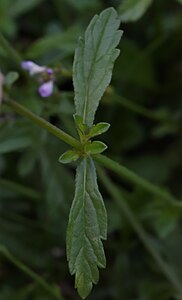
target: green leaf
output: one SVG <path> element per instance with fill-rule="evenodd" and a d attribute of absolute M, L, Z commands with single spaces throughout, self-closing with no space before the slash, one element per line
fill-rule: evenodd
<path fill-rule="evenodd" d="M 71 275 L 75 274 L 75 286 L 78 290 L 79 295 L 84 299 L 88 296 L 92 288 L 92 284 L 98 282 L 99 276 L 98 267 L 104 268 L 106 264 L 104 251 L 101 239 L 106 239 L 107 229 L 107 215 L 103 200 L 98 188 L 95 167 L 92 158 L 90 157 L 82 160 L 77 169 L 76 182 L 76 188 L 75 195 L 70 212 L 67 233 L 67 256 L 69 263 L 69 267 Z"/>
<path fill-rule="evenodd" d="M 13 83 L 17 80 L 18 80 L 19 76 L 20 75 L 16 72 L 12 71 L 10 72 L 9 72 L 6 76 L 4 80 L 4 85 L 8 87 L 11 87 Z"/>
<path fill-rule="evenodd" d="M 118 45 L 123 31 L 117 30 L 120 24 L 120 22 L 116 12 L 113 8 L 108 8 L 102 12 L 99 16 L 97 15 L 92 19 L 85 33 L 84 38 L 80 38 L 78 46 L 75 52 L 75 55 L 73 69 L 73 80 L 75 92 L 75 98 L 76 114 L 77 114 L 83 117 L 83 122 L 89 126 L 92 126 L 95 114 L 100 100 L 106 88 L 109 84 L 111 80 L 113 66 L 114 62 L 118 56 L 120 51 L 114 48 Z"/>
<path fill-rule="evenodd" d="M 104 133 L 109 129 L 110 125 L 110 124 L 105 122 L 101 122 L 97 124 L 92 126 L 92 128 L 90 130 L 89 135 L 90 137 L 94 137 L 100 135 Z"/>
<path fill-rule="evenodd" d="M 76 151 L 72 150 L 68 150 L 59 157 L 59 162 L 65 164 L 75 161 L 79 158 L 79 155 Z"/>
<path fill-rule="evenodd" d="M 94 141 L 94 142 L 86 144 L 86 145 L 85 149 L 88 154 L 97 154 L 101 153 L 107 149 L 107 144 L 106 146 L 103 142 L 99 141 Z"/>
<path fill-rule="evenodd" d="M 119 12 L 121 17 L 121 21 L 126 22 L 136 21 L 142 17 L 148 8 L 152 3 L 153 0 L 123 0 L 121 5 L 119 7 Z"/>

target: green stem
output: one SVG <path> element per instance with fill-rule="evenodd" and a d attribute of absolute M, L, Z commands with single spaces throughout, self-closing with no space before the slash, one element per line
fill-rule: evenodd
<path fill-rule="evenodd" d="M 5 98 L 5 103 L 15 111 L 21 115 L 32 121 L 32 122 L 45 129 L 50 133 L 66 143 L 75 148 L 80 150 L 83 148 L 82 147 L 79 141 L 74 138 L 60 129 L 50 123 L 42 118 L 38 116 L 26 108 L 19 104 L 17 102 L 6 97 Z"/>
<path fill-rule="evenodd" d="M 123 97 L 116 95 L 114 98 L 115 102 L 116 102 L 120 105 L 121 105 L 125 108 L 132 111 L 133 112 L 145 117 L 146 117 L 155 121 L 163 120 L 163 118 L 159 116 L 154 112 L 149 110 L 140 105 L 133 102 Z"/>
<path fill-rule="evenodd" d="M 17 51 L 15 50 L 14 49 L 10 44 L 4 37 L 0 32 L 0 43 L 1 45 L 4 49 L 8 55 L 8 57 L 12 59 L 16 64 L 20 69 L 20 67 L 22 61 L 21 57 Z"/>
<path fill-rule="evenodd" d="M 159 113 L 159 111 L 149 110 L 151 109 L 146 108 L 141 105 L 134 102 L 124 97 L 120 96 L 116 93 L 114 93 L 113 96 L 113 100 L 120 105 L 126 109 L 129 110 L 134 113 L 149 119 L 156 122 L 168 122 L 173 124 L 176 121 L 174 117 L 170 114 L 167 113 L 169 112 L 163 113 Z"/>
<path fill-rule="evenodd" d="M 132 171 L 123 166 L 109 158 L 103 155 L 98 155 L 93 158 L 101 164 L 101 165 L 114 172 L 123 179 L 127 180 L 127 182 L 138 185 L 147 191 L 154 194 L 156 196 L 166 200 L 172 205 L 177 207 L 182 208 L 182 204 L 174 197 L 170 194 L 161 188 L 136 174 Z M 24 107 L 13 100 L 8 99 L 10 98 L 5 98 L 5 103 L 16 112 L 32 121 L 36 124 L 45 129 L 53 135 L 78 150 L 82 150 L 82 146 L 80 142 L 71 136 L 60 129 L 56 127 L 30 111 Z"/>
<path fill-rule="evenodd" d="M 24 186 L 18 183 L 16 183 L 6 179 L 0 178 L 0 187 L 2 187 L 6 189 L 10 190 L 19 194 L 25 196 L 34 200 L 40 200 L 41 198 L 40 194 L 32 189 Z"/>
<path fill-rule="evenodd" d="M 157 251 L 151 239 L 130 208 L 127 203 L 119 189 L 116 186 L 100 168 L 99 171 L 99 175 L 102 181 L 102 182 L 106 189 L 112 197 L 115 202 L 122 213 L 128 221 L 143 243 L 145 247 L 151 255 L 158 265 L 163 273 L 169 281 L 174 287 L 181 296 L 182 296 L 182 287 L 181 283 L 174 272 L 169 265 L 165 262 L 161 256 Z"/>
<path fill-rule="evenodd" d="M 180 202 L 174 197 L 164 190 L 156 185 L 150 182 L 136 174 L 132 171 L 123 166 L 109 158 L 103 155 L 98 155 L 94 157 L 94 160 L 100 163 L 101 165 L 114 172 L 119 176 L 124 179 L 128 182 L 138 185 L 144 189 L 145 190 L 155 195 L 156 196 L 166 200 L 173 205 L 173 204 L 177 206 L 182 207 Z"/>
<path fill-rule="evenodd" d="M 56 299 L 61 300 L 63 300 L 63 297 L 59 294 L 57 290 L 56 290 L 50 285 L 41 277 L 34 272 L 25 265 L 19 260 L 10 253 L 4 246 L 0 246 L 0 253 L 7 259 L 11 262 L 17 267 L 34 280 L 41 286 L 50 294 Z"/>

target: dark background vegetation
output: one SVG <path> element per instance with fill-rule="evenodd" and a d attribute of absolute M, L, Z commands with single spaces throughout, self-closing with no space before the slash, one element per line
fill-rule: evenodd
<path fill-rule="evenodd" d="M 121 53 L 115 65 L 112 84 L 106 91 L 96 116 L 96 121 L 105 121 L 111 123 L 111 129 L 101 138 L 108 146 L 107 155 L 118 161 L 142 176 L 170 192 L 180 201 L 182 194 L 182 131 L 181 127 L 182 105 L 182 9 L 181 3 L 174 0 L 154 0 L 143 16 L 134 22 L 126 22 L 121 24 L 124 34 L 120 44 Z M 74 179 L 75 169 L 73 165 L 63 166 L 58 163 L 58 158 L 68 147 L 60 141 L 12 111 L 2 104 L 0 117 L 0 245 L 5 246 L 12 255 L 43 278 L 55 288 L 59 288 L 65 299 L 79 299 L 74 288 L 74 278 L 69 275 L 65 252 L 65 236 L 69 210 L 74 193 Z M 71 71 L 74 51 L 78 37 L 85 29 L 94 14 L 109 6 L 119 7 L 122 1 L 116 0 L 51 0 L 0 0 L 0 31 L 22 57 L 50 67 L 61 66 Z M 98 182 L 108 210 L 108 239 L 105 244 L 108 267 L 100 272 L 100 281 L 88 299 L 98 300 L 168 300 L 181 299 L 178 293 L 165 276 L 159 266 L 144 246 L 140 238 L 105 189 L 103 179 Z M 181 225 L 182 208 L 173 206 L 163 199 L 145 191 L 138 185 L 134 186 L 119 178 L 113 173 L 107 171 L 107 175 L 113 180 L 125 195 L 125 199 L 137 218 L 150 236 L 155 248 L 167 262 L 182 284 L 182 230 Z M 41 99 L 37 92 L 38 84 L 36 80 L 28 78 L 21 71 L 16 61 L 0 44 L 0 61 L 1 71 L 5 74 L 12 70 L 20 73 L 20 77 L 11 90 L 11 96 L 17 101 L 69 133 L 76 136 L 72 115 L 74 111 L 72 78 L 59 76 L 53 96 L 47 99 Z M 50 294 L 12 262 L 2 253 L 0 257 L 0 300 L 51 300 L 55 298 Z"/>

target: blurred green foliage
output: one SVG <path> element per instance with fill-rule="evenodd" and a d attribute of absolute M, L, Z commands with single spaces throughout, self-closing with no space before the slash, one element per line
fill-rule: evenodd
<path fill-rule="evenodd" d="M 54 95 L 48 99 L 41 99 L 37 92 L 38 83 L 20 70 L 19 59 L 30 59 L 38 63 L 71 71 L 74 51 L 78 39 L 94 14 L 109 6 L 114 6 L 121 14 L 121 27 L 124 31 L 124 36 L 120 44 L 121 53 L 114 69 L 112 84 L 105 93 L 98 111 L 96 121 L 103 121 L 111 123 L 111 129 L 101 138 L 108 146 L 107 155 L 124 164 L 137 173 L 170 191 L 180 201 L 182 194 L 182 164 L 181 157 L 182 149 L 181 134 L 182 98 L 181 94 L 182 80 L 182 10 L 181 1 L 171 0 L 138 1 L 118 0 L 51 0 L 0 0 L 0 31 L 9 42 L 12 48 L 8 50 L 5 44 L 1 41 L 0 46 L 0 67 L 3 74 L 13 71 L 21 74 L 10 90 L 10 95 L 17 101 L 76 137 L 72 115 L 74 112 L 72 79 L 63 72 L 57 79 Z M 53 290 L 59 288 L 65 299 L 79 299 L 73 286 L 73 278 L 69 275 L 65 253 L 65 235 L 70 205 L 74 194 L 74 166 L 63 166 L 58 163 L 58 157 L 69 147 L 28 121 L 18 116 L 4 105 L 0 108 L 0 245 L 9 250 L 12 255 L 48 282 Z M 107 262 L 107 268 L 101 271 L 100 281 L 88 299 L 101 300 L 163 300 L 182 299 L 162 273 L 160 267 L 153 259 L 144 246 L 140 238 L 104 186 L 104 178 L 101 176 L 100 187 L 108 209 L 109 225 L 108 239 L 105 243 Z M 155 248 L 167 262 L 182 284 L 182 235 L 181 224 L 182 208 L 170 206 L 168 202 L 145 191 L 139 186 L 132 186 L 108 171 L 104 176 L 109 176 L 119 188 L 129 206 L 152 240 Z M 56 298 L 10 260 L 1 252 L 0 257 L 0 300 L 51 300 Z M 136 11 L 136 2 L 141 2 Z"/>

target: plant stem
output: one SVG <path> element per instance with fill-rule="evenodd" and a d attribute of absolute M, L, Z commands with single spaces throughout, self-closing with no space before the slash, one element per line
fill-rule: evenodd
<path fill-rule="evenodd" d="M 147 118 L 151 119 L 155 121 L 163 120 L 163 118 L 157 115 L 156 112 L 151 111 L 148 109 L 125 98 L 117 95 L 115 95 L 114 98 L 115 102 L 127 109 L 131 111 Z"/>
<path fill-rule="evenodd" d="M 181 283 L 174 272 L 171 268 L 163 259 L 156 249 L 151 239 L 130 208 L 119 189 L 116 186 L 100 168 L 99 169 L 99 175 L 101 179 L 104 186 L 109 193 L 112 197 L 115 202 L 122 213 L 128 221 L 143 243 L 145 247 L 151 255 L 158 265 L 163 273 L 166 277 L 171 283 L 180 295 L 181 297 L 182 295 L 182 285 Z"/>
<path fill-rule="evenodd" d="M 21 115 L 32 121 L 32 122 L 45 129 L 50 133 L 66 143 L 75 148 L 80 150 L 83 148 L 82 147 L 79 141 L 74 138 L 60 129 L 50 123 L 42 118 L 38 116 L 23 106 L 17 103 L 17 102 L 6 97 L 5 98 L 5 103 L 15 111 Z"/>
<path fill-rule="evenodd" d="M 55 290 L 53 286 L 49 285 L 45 280 L 30 269 L 19 260 L 10 253 L 4 246 L 0 246 L 0 253 L 16 266 L 26 274 L 34 280 L 48 292 L 56 299 L 61 300 L 63 300 L 63 297 Z"/>
<path fill-rule="evenodd" d="M 156 185 L 141 177 L 130 170 L 109 158 L 103 155 L 98 155 L 94 157 L 94 160 L 100 163 L 101 165 L 114 172 L 122 178 L 126 180 L 126 181 L 139 186 L 153 194 L 161 198 L 166 200 L 172 204 L 182 207 L 180 202 L 174 197 L 164 190 Z"/>
<path fill-rule="evenodd" d="M 124 179 L 131 183 L 139 186 L 158 197 L 166 200 L 172 205 L 177 207 L 182 208 L 182 203 L 166 191 L 138 175 L 137 174 L 109 158 L 103 155 L 97 155 L 93 158 L 101 164 L 101 165 L 114 172 L 123 179 Z M 45 129 L 53 135 L 78 150 L 82 150 L 82 146 L 80 142 L 68 134 L 63 131 L 42 118 L 33 113 L 15 101 L 5 97 L 5 103 L 16 112 L 30 120 L 34 123 Z"/>
<path fill-rule="evenodd" d="M 19 68 L 20 68 L 21 63 L 22 61 L 21 57 L 17 51 L 15 50 L 14 49 L 10 44 L 4 37 L 0 32 L 0 43 L 1 45 L 4 49 L 8 55 L 8 57 L 12 59 Z"/>
<path fill-rule="evenodd" d="M 0 178 L 0 187 L 2 187 L 17 193 L 30 198 L 34 200 L 40 200 L 41 198 L 40 194 L 32 189 L 24 186 L 18 183 L 16 183 L 6 179 Z"/>

